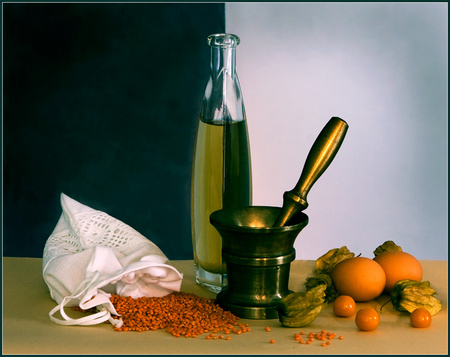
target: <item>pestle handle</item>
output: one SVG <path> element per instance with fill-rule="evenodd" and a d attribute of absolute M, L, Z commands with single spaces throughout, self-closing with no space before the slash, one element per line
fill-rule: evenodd
<path fill-rule="evenodd" d="M 334 158 L 340 147 L 346 134 L 349 125 L 343 120 L 337 117 L 332 117 L 319 134 L 310 150 L 306 160 L 299 180 L 294 188 L 290 191 L 286 191 L 283 196 L 283 207 L 273 226 L 274 227 L 282 227 L 298 212 L 306 209 L 308 205 L 307 200 L 307 195 L 312 186 L 328 167 Z"/>

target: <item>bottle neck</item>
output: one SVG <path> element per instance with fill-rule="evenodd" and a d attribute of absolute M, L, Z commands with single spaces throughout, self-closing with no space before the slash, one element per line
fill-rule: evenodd
<path fill-rule="evenodd" d="M 228 76 L 234 79 L 236 72 L 236 47 L 211 47 L 211 72 L 213 80 L 223 77 Z"/>
<path fill-rule="evenodd" d="M 216 34 L 208 36 L 208 43 L 211 48 L 210 69 L 210 77 L 207 84 L 203 101 L 201 114 L 204 121 L 220 123 L 245 120 L 245 113 L 240 86 L 236 69 L 236 47 L 240 41 L 236 35 L 230 34 Z"/>
<path fill-rule="evenodd" d="M 236 72 L 236 48 L 240 42 L 239 37 L 233 34 L 221 33 L 223 34 L 215 34 L 208 36 L 207 40 L 209 45 L 211 48 L 211 60 L 210 58 L 212 79 L 214 80 L 221 77 L 229 76 L 234 79 Z"/>

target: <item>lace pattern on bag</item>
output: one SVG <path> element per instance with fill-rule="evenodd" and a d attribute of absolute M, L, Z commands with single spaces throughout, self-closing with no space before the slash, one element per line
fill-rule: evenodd
<path fill-rule="evenodd" d="M 45 266 L 56 257 L 69 254 L 74 254 L 98 245 L 105 247 L 112 247 L 124 255 L 141 243 L 154 244 L 138 232 L 124 223 L 101 211 L 91 211 L 78 213 L 72 216 L 64 212 L 62 218 L 64 217 L 66 222 L 69 221 L 71 225 L 67 225 L 59 231 L 57 226 L 51 236 L 47 241 L 44 249 L 43 264 Z"/>

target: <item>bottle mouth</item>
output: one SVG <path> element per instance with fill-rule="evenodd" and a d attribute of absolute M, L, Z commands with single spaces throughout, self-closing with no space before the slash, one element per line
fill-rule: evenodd
<path fill-rule="evenodd" d="M 209 46 L 214 47 L 227 48 L 232 47 L 236 47 L 240 42 L 240 40 L 238 36 L 233 34 L 223 33 L 219 33 L 221 34 L 212 34 L 207 37 L 207 41 L 209 45 Z"/>

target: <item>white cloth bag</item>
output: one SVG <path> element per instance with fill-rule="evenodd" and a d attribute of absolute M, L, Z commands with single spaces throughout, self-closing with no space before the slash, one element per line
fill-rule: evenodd
<path fill-rule="evenodd" d="M 122 322 L 120 319 L 113 319 L 110 314 L 119 315 L 108 298 L 113 294 L 135 297 L 161 297 L 180 289 L 183 275 L 167 263 L 168 259 L 156 245 L 126 224 L 99 210 L 95 210 L 76 201 L 62 193 L 61 198 L 62 214 L 55 228 L 45 244 L 43 256 L 43 277 L 50 290 L 50 296 L 59 304 L 49 312 L 50 320 L 63 325 L 91 325 L 101 323 L 108 320 L 119 328 Z M 77 306 L 85 310 L 96 307 L 98 312 L 78 319 L 72 319 L 64 311 L 64 307 Z M 53 316 L 59 311 L 63 319 Z"/>

